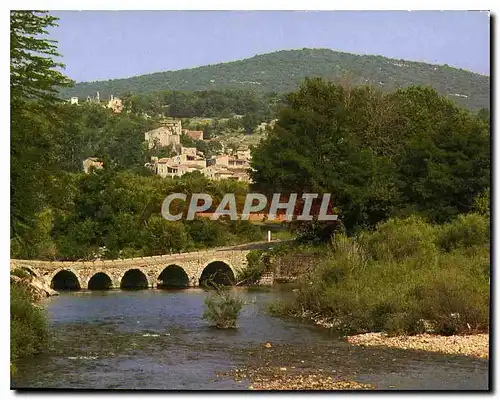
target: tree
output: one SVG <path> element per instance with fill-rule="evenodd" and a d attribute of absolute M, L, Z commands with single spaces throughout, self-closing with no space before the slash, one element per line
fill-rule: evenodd
<path fill-rule="evenodd" d="M 245 132 L 245 134 L 249 135 L 252 134 L 258 125 L 259 121 L 257 115 L 253 114 L 246 114 L 242 119 L 242 125 Z"/>
<path fill-rule="evenodd" d="M 473 113 L 458 107 L 452 102 L 429 88 L 409 88 L 393 94 L 398 107 L 396 111 L 405 122 L 402 128 L 406 131 L 404 145 L 394 158 L 394 163 L 398 170 L 398 190 L 401 194 L 401 205 L 425 216 L 433 221 L 446 222 L 459 213 L 466 213 L 472 210 L 475 198 L 489 186 L 490 178 L 490 141 L 489 122 L 476 117 Z"/>
<path fill-rule="evenodd" d="M 54 62 L 53 57 L 61 56 L 57 51 L 56 41 L 40 37 L 48 33 L 46 28 L 57 26 L 56 21 L 59 19 L 45 12 L 31 11 L 10 11 L 10 39 L 11 43 L 10 54 L 11 62 L 10 66 L 11 78 L 11 102 L 17 106 L 21 103 L 30 100 L 42 100 L 44 105 L 57 102 L 57 86 L 71 86 L 72 82 L 55 68 L 64 67 L 62 63 Z"/>
<path fill-rule="evenodd" d="M 10 91 L 11 99 L 11 238 L 15 241 L 24 242 L 23 238 L 36 223 L 36 214 L 43 209 L 44 195 L 51 180 L 50 175 L 56 172 L 55 160 L 51 153 L 53 146 L 52 134 L 59 121 L 53 110 L 59 102 L 57 95 L 57 86 L 69 86 L 72 82 L 55 69 L 64 65 L 53 60 L 58 55 L 55 42 L 42 37 L 47 33 L 47 27 L 56 25 L 57 18 L 49 15 L 45 12 L 31 11 L 11 11 L 10 39 L 11 43 L 10 53 L 11 59 L 10 65 L 11 77 Z"/>
<path fill-rule="evenodd" d="M 299 89 L 288 96 L 287 106 L 280 111 L 279 119 L 272 132 L 253 150 L 252 171 L 253 188 L 269 195 L 274 192 L 291 193 L 310 193 L 331 193 L 333 202 L 348 232 L 365 227 L 372 227 L 391 216 L 416 212 L 433 220 L 446 221 L 458 213 L 470 210 L 477 195 L 489 184 L 489 125 L 469 111 L 460 108 L 430 88 L 412 87 L 387 94 L 383 94 L 367 87 L 346 88 L 320 79 L 306 79 Z"/>

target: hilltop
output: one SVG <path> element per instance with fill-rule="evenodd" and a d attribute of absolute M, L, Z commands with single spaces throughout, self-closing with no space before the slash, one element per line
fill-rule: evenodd
<path fill-rule="evenodd" d="M 262 93 L 271 92 L 283 93 L 293 91 L 305 77 L 320 76 L 331 80 L 348 79 L 355 84 L 370 84 L 385 90 L 390 90 L 411 85 L 431 85 L 440 93 L 456 101 L 459 105 L 473 109 L 489 108 L 490 96 L 490 77 L 443 65 L 438 65 L 402 60 L 392 59 L 381 56 L 351 54 L 324 49 L 303 49 L 301 50 L 286 50 L 259 55 L 243 60 L 174 71 L 161 72 L 128 78 L 103 81 L 77 83 L 73 88 L 64 88 L 60 93 L 63 98 L 74 96 L 85 98 L 99 91 L 102 97 L 107 97 L 112 94 L 119 95 L 127 92 L 138 93 L 147 93 L 168 90 L 192 91 L 233 89 L 250 90 Z"/>

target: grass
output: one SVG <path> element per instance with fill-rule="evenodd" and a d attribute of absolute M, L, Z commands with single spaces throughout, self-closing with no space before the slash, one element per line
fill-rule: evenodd
<path fill-rule="evenodd" d="M 340 321 L 339 328 L 350 333 L 385 331 L 392 335 L 422 333 L 429 325 L 437 333 L 446 335 L 487 331 L 489 327 L 489 280 L 490 276 L 489 239 L 489 221 L 487 217 L 477 214 L 467 214 L 443 226 L 433 226 L 418 218 L 393 219 L 381 224 L 374 232 L 365 232 L 353 238 L 338 234 L 334 243 L 323 249 L 323 257 L 319 258 L 316 266 L 299 278 L 300 287 L 297 295 L 293 301 L 274 305 L 271 310 L 274 314 L 299 316 L 312 315 L 332 321 Z"/>
<path fill-rule="evenodd" d="M 33 300 L 29 292 L 22 285 L 11 283 L 10 288 L 11 303 L 10 306 L 11 315 L 10 330 L 10 346 L 12 371 L 15 372 L 15 365 L 16 361 L 24 357 L 39 353 L 46 348 L 48 340 L 48 325 L 46 317 L 42 309 L 33 304 Z"/>

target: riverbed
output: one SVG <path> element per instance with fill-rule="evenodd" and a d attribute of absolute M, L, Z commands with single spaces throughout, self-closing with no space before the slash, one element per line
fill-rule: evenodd
<path fill-rule="evenodd" d="M 18 365 L 16 377 L 11 383 L 12 389 L 141 389 L 174 390 L 247 390 L 260 375 L 273 371 L 268 380 L 279 379 L 280 374 L 287 379 L 296 375 L 322 374 L 335 380 L 353 380 L 377 389 L 408 390 L 423 389 L 440 390 L 486 390 L 488 386 L 488 360 L 470 357 L 435 354 L 418 351 L 392 349 L 366 348 L 351 345 L 332 331 L 295 320 L 284 320 L 267 314 L 267 304 L 290 294 L 279 290 L 261 291 L 249 291 L 243 288 L 234 290 L 247 302 L 238 321 L 238 330 L 221 330 L 211 327 L 207 321 L 201 319 L 207 292 L 202 289 L 124 291 L 120 290 L 67 292 L 46 300 L 44 304 L 48 314 L 53 335 L 49 350 L 44 354 L 22 360 Z"/>

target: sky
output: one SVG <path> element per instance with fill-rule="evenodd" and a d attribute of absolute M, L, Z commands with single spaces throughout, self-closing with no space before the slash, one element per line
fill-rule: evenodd
<path fill-rule="evenodd" d="M 373 54 L 394 58 L 438 64 L 446 64 L 486 75 L 490 74 L 490 26 L 488 13 L 469 11 L 362 11 L 58 11 L 51 13 L 60 18 L 58 27 L 50 29 L 50 37 L 58 41 L 59 51 L 66 66 L 65 74 L 78 82 L 122 78 L 156 72 L 181 69 L 236 60 L 285 49 L 314 48 L 328 48 L 333 50 L 359 54 Z"/>

